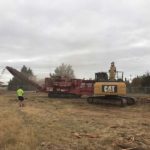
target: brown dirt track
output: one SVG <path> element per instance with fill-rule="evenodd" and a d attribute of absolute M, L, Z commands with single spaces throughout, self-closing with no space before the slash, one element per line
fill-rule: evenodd
<path fill-rule="evenodd" d="M 135 105 L 122 108 L 117 106 L 91 105 L 87 103 L 85 99 L 49 99 L 46 94 L 34 93 L 30 93 L 26 94 L 25 107 L 21 109 L 18 106 L 15 93 L 6 93 L 0 95 L 0 150 L 69 150 L 150 150 L 150 103 L 146 103 L 145 99 L 148 99 L 148 96 L 138 96 L 138 100 L 139 102 Z"/>

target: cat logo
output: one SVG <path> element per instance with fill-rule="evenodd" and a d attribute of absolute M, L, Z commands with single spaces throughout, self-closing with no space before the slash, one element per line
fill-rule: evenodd
<path fill-rule="evenodd" d="M 117 91 L 117 86 L 115 85 L 103 85 L 102 88 L 102 92 L 109 93 L 116 93 Z"/>

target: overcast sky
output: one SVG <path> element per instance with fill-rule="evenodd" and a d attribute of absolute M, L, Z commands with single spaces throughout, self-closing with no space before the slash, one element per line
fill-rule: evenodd
<path fill-rule="evenodd" d="M 142 74 L 150 70 L 149 68 L 150 64 L 150 0 L 0 0 L 0 71 L 6 66 L 11 66 L 20 69 L 22 65 L 25 65 L 32 68 L 35 74 L 43 78 L 49 74 L 49 73 L 54 71 L 55 67 L 62 63 L 71 64 L 75 71 L 76 77 L 81 78 L 85 77 L 86 78 L 94 77 L 94 72 L 104 71 L 108 71 L 111 62 L 115 61 L 118 70 L 124 71 L 127 78 L 130 74 L 134 76 L 138 74 Z M 11 77 L 9 73 L 5 71 L 5 75 L 0 80 L 7 80 Z"/>

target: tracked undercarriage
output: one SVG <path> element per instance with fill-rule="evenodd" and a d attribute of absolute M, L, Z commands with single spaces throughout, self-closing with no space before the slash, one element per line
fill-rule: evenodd
<path fill-rule="evenodd" d="M 92 96 L 87 98 L 87 102 L 91 104 L 103 104 L 116 105 L 124 107 L 125 106 L 130 105 L 134 105 L 136 103 L 136 99 L 131 97 L 123 96 Z"/>
<path fill-rule="evenodd" d="M 49 98 L 79 98 L 82 96 L 80 95 L 70 93 L 60 92 L 49 92 L 48 95 Z"/>

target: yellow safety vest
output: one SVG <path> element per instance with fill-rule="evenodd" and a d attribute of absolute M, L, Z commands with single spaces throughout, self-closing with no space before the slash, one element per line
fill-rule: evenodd
<path fill-rule="evenodd" d="M 17 96 L 23 96 L 24 92 L 22 89 L 18 89 L 17 92 Z"/>

